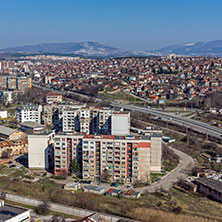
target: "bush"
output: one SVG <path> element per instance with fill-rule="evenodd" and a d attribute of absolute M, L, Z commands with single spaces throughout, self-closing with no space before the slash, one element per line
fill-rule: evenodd
<path fill-rule="evenodd" d="M 49 206 L 47 202 L 45 201 L 41 203 L 36 209 L 36 213 L 40 215 L 48 215 L 49 213 Z"/>

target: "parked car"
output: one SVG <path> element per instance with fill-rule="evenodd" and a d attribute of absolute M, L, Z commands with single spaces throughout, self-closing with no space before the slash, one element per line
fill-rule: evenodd
<path fill-rule="evenodd" d="M 115 185 L 113 186 L 118 187 L 119 185 L 119 183 L 115 183 Z"/>
<path fill-rule="evenodd" d="M 9 168 L 13 168 L 17 166 L 13 164 L 14 165 L 10 165 Z"/>
<path fill-rule="evenodd" d="M 115 183 L 113 183 L 109 186 L 115 186 Z"/>
<path fill-rule="evenodd" d="M 160 182 L 161 178 L 157 178 L 156 181 L 156 182 Z"/>

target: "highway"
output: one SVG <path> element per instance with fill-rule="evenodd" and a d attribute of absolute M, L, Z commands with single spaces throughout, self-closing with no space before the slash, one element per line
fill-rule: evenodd
<path fill-rule="evenodd" d="M 201 133 L 207 134 L 214 137 L 221 139 L 222 139 L 222 129 L 220 128 L 209 125 L 209 124 L 198 121 L 184 117 L 179 116 L 161 111 L 149 108 L 141 107 L 133 105 L 130 105 L 112 102 L 111 105 L 111 106 L 116 107 L 123 108 L 128 110 L 151 114 L 161 118 L 161 119 L 166 120 L 173 123 L 187 127 Z"/>
<path fill-rule="evenodd" d="M 208 124 L 198 121 L 184 117 L 179 116 L 169 113 L 149 108 L 142 107 L 133 105 L 123 104 L 124 103 L 111 102 L 110 105 L 114 107 L 116 107 L 139 112 L 151 114 L 161 118 L 161 119 L 189 128 L 201 133 L 207 134 L 216 138 L 221 139 L 222 139 L 222 129 L 217 127 L 212 126 Z M 54 91 L 63 95 L 73 95 L 77 96 L 97 102 L 101 102 L 104 101 L 110 102 L 109 100 L 103 100 L 103 99 L 90 96 L 81 94 L 76 92 L 56 90 L 36 84 L 32 83 L 34 87 L 44 89 L 42 90 Z"/>

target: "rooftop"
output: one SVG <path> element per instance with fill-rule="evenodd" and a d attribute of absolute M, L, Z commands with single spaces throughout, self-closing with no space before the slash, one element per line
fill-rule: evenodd
<path fill-rule="evenodd" d="M 28 211 L 28 210 L 21 208 L 8 205 L 3 205 L 5 206 L 0 207 L 0 221 L 7 221 L 12 218 L 27 211 Z"/>
<path fill-rule="evenodd" d="M 203 185 L 208 187 L 221 193 L 222 193 L 222 182 L 215 180 L 211 178 L 208 178 L 202 177 L 197 179 L 196 178 L 196 182 Z"/>
<path fill-rule="evenodd" d="M 31 128 L 44 128 L 44 125 L 40 124 L 36 122 L 28 121 L 22 123 L 19 125 Z"/>
<path fill-rule="evenodd" d="M 17 131 L 16 129 L 8 128 L 10 127 L 0 126 L 0 134 L 1 134 L 9 136 L 13 133 Z"/>

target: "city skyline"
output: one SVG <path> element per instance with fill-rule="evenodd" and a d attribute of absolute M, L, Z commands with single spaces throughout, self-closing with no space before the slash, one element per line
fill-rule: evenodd
<path fill-rule="evenodd" d="M 219 10 L 222 3 L 217 0 L 214 0 L 210 5 L 208 1 L 186 1 L 186 3 L 179 3 L 175 0 L 154 2 L 141 0 L 137 1 L 112 1 L 112 3 L 105 2 L 98 0 L 92 2 L 87 0 L 83 2 L 66 0 L 65 2 L 47 0 L 47 1 L 30 2 L 25 0 L 19 1 L 14 0 L 9 2 L 2 2 L 3 11 L 0 16 L 1 31 L 0 42 L 0 48 L 46 43 L 76 42 L 93 41 L 102 43 L 123 49 L 148 50 L 156 49 L 171 45 L 182 43 L 204 41 L 209 41 L 221 39 L 222 32 L 216 27 L 220 27 L 221 16 Z"/>

